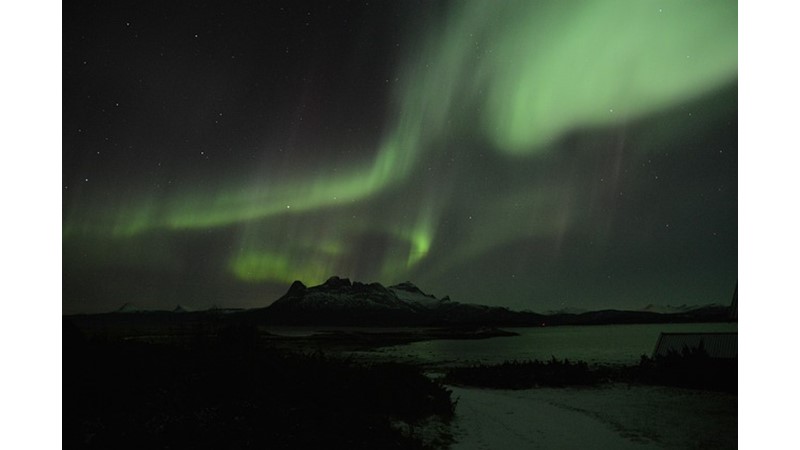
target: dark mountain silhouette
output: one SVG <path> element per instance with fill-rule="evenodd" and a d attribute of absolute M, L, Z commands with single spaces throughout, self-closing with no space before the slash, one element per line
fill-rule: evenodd
<path fill-rule="evenodd" d="M 544 316 L 528 312 L 515 312 L 505 308 L 466 304 L 451 301 L 448 297 L 439 299 L 423 291 L 409 282 L 386 287 L 378 283 L 365 284 L 333 276 L 320 286 L 308 287 L 298 280 L 293 283 L 286 294 L 266 308 L 251 313 L 270 323 L 301 325 L 482 325 L 527 326 L 538 324 Z"/>
<path fill-rule="evenodd" d="M 348 279 L 333 276 L 321 285 L 309 287 L 296 280 L 284 295 L 267 307 L 252 309 L 222 309 L 214 307 L 205 311 L 189 311 L 179 305 L 173 311 L 143 311 L 128 303 L 113 313 L 70 316 L 75 320 L 89 324 L 100 323 L 116 323 L 130 325 L 141 322 L 170 324 L 244 320 L 250 323 L 282 325 L 367 326 L 415 326 L 468 327 L 583 325 L 649 323 L 720 322 L 730 320 L 731 308 L 727 306 L 711 305 L 693 308 L 683 306 L 675 308 L 676 312 L 664 313 L 653 307 L 637 311 L 605 310 L 581 312 L 560 311 L 543 314 L 527 311 L 520 312 L 501 307 L 461 303 L 452 300 L 447 296 L 439 298 L 424 292 L 409 281 L 387 287 L 377 283 L 352 282 Z"/>
<path fill-rule="evenodd" d="M 613 324 L 654 323 L 679 323 L 702 322 L 725 322 L 730 313 L 730 309 L 726 306 L 710 305 L 686 311 L 673 313 L 663 313 L 643 311 L 604 310 L 587 312 L 579 314 L 554 314 L 546 317 L 546 325 L 590 325 Z"/>
<path fill-rule="evenodd" d="M 270 323 L 292 325 L 416 325 L 447 326 L 451 325 L 512 326 L 582 325 L 605 324 L 723 321 L 729 316 L 729 308 L 717 305 L 711 305 L 692 309 L 688 308 L 672 313 L 663 313 L 652 311 L 630 311 L 608 310 L 544 315 L 532 312 L 517 312 L 507 308 L 455 302 L 446 296 L 440 299 L 426 293 L 410 282 L 385 287 L 378 283 L 365 284 L 333 276 L 321 285 L 308 287 L 298 280 L 294 282 L 285 295 L 266 308 L 251 312 L 260 319 Z"/>

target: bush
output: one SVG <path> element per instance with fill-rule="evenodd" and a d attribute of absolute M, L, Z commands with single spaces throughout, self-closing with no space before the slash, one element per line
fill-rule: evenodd
<path fill-rule="evenodd" d="M 497 365 L 480 365 L 469 367 L 454 368 L 448 371 L 444 379 L 445 384 L 464 385 L 508 389 L 523 389 L 542 386 L 559 387 L 581 385 L 585 386 L 594 385 L 599 382 L 599 376 L 594 372 L 590 370 L 586 362 L 581 361 L 573 363 L 566 359 L 562 361 L 554 358 L 545 363 L 537 360 L 522 362 L 507 362 Z"/>

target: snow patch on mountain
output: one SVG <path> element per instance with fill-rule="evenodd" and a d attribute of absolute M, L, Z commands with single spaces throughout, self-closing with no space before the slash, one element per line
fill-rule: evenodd
<path fill-rule="evenodd" d="M 417 304 L 429 308 L 439 306 L 444 299 L 441 300 L 430 294 L 425 293 L 412 283 L 408 282 L 404 282 L 387 288 L 400 300 L 407 303 Z"/>

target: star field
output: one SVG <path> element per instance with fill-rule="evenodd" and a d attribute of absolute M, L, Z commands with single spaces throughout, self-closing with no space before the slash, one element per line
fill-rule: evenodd
<path fill-rule="evenodd" d="M 109 311 L 128 301 L 147 308 L 230 306 L 265 306 L 282 294 L 296 278 L 311 286 L 334 275 L 389 284 L 409 279 L 428 292 L 462 301 L 541 311 L 563 308 L 637 308 L 649 304 L 729 303 L 737 278 L 737 4 L 725 1 L 632 2 L 587 1 L 568 5 L 562 2 L 254 2 L 189 5 L 133 2 L 65 5 L 63 46 L 63 295 L 65 312 Z"/>

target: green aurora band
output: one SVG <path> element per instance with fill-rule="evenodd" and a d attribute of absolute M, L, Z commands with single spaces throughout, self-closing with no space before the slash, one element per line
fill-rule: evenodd
<path fill-rule="evenodd" d="M 210 230 L 232 230 L 236 237 L 225 262 L 227 272 L 243 282 L 320 282 L 329 276 L 368 272 L 384 281 L 403 279 L 425 262 L 443 237 L 438 233 L 444 220 L 454 220 L 451 206 L 463 195 L 482 213 L 469 216 L 459 242 L 443 257 L 423 268 L 433 278 L 463 261 L 520 239 L 539 236 L 557 237 L 589 216 L 590 200 L 565 184 L 545 178 L 529 180 L 523 193 L 518 188 L 522 175 L 514 175 L 489 199 L 468 182 L 473 175 L 448 171 L 448 161 L 459 159 L 459 152 L 489 152 L 493 159 L 545 170 L 553 152 L 564 150 L 559 140 L 575 131 L 596 130 L 597 134 L 657 115 L 737 82 L 737 5 L 730 1 L 519 1 L 495 2 L 473 1 L 453 2 L 444 20 L 433 20 L 415 42 L 410 42 L 390 104 L 393 114 L 373 159 L 332 173 L 282 173 L 279 166 L 251 170 L 251 175 L 177 189 L 166 196 L 112 191 L 105 196 L 79 196 L 62 223 L 65 248 L 106 246 L 111 252 L 86 250 L 100 265 L 117 258 L 130 265 L 171 265 L 161 237 Z M 409 199 L 408 187 L 423 186 L 422 194 Z M 648 148 L 650 135 L 639 136 L 639 148 Z M 376 204 L 394 204 L 390 211 L 375 209 Z M 365 258 L 375 246 L 385 250 Z M 424 173 L 432 168 L 440 177 Z"/>

